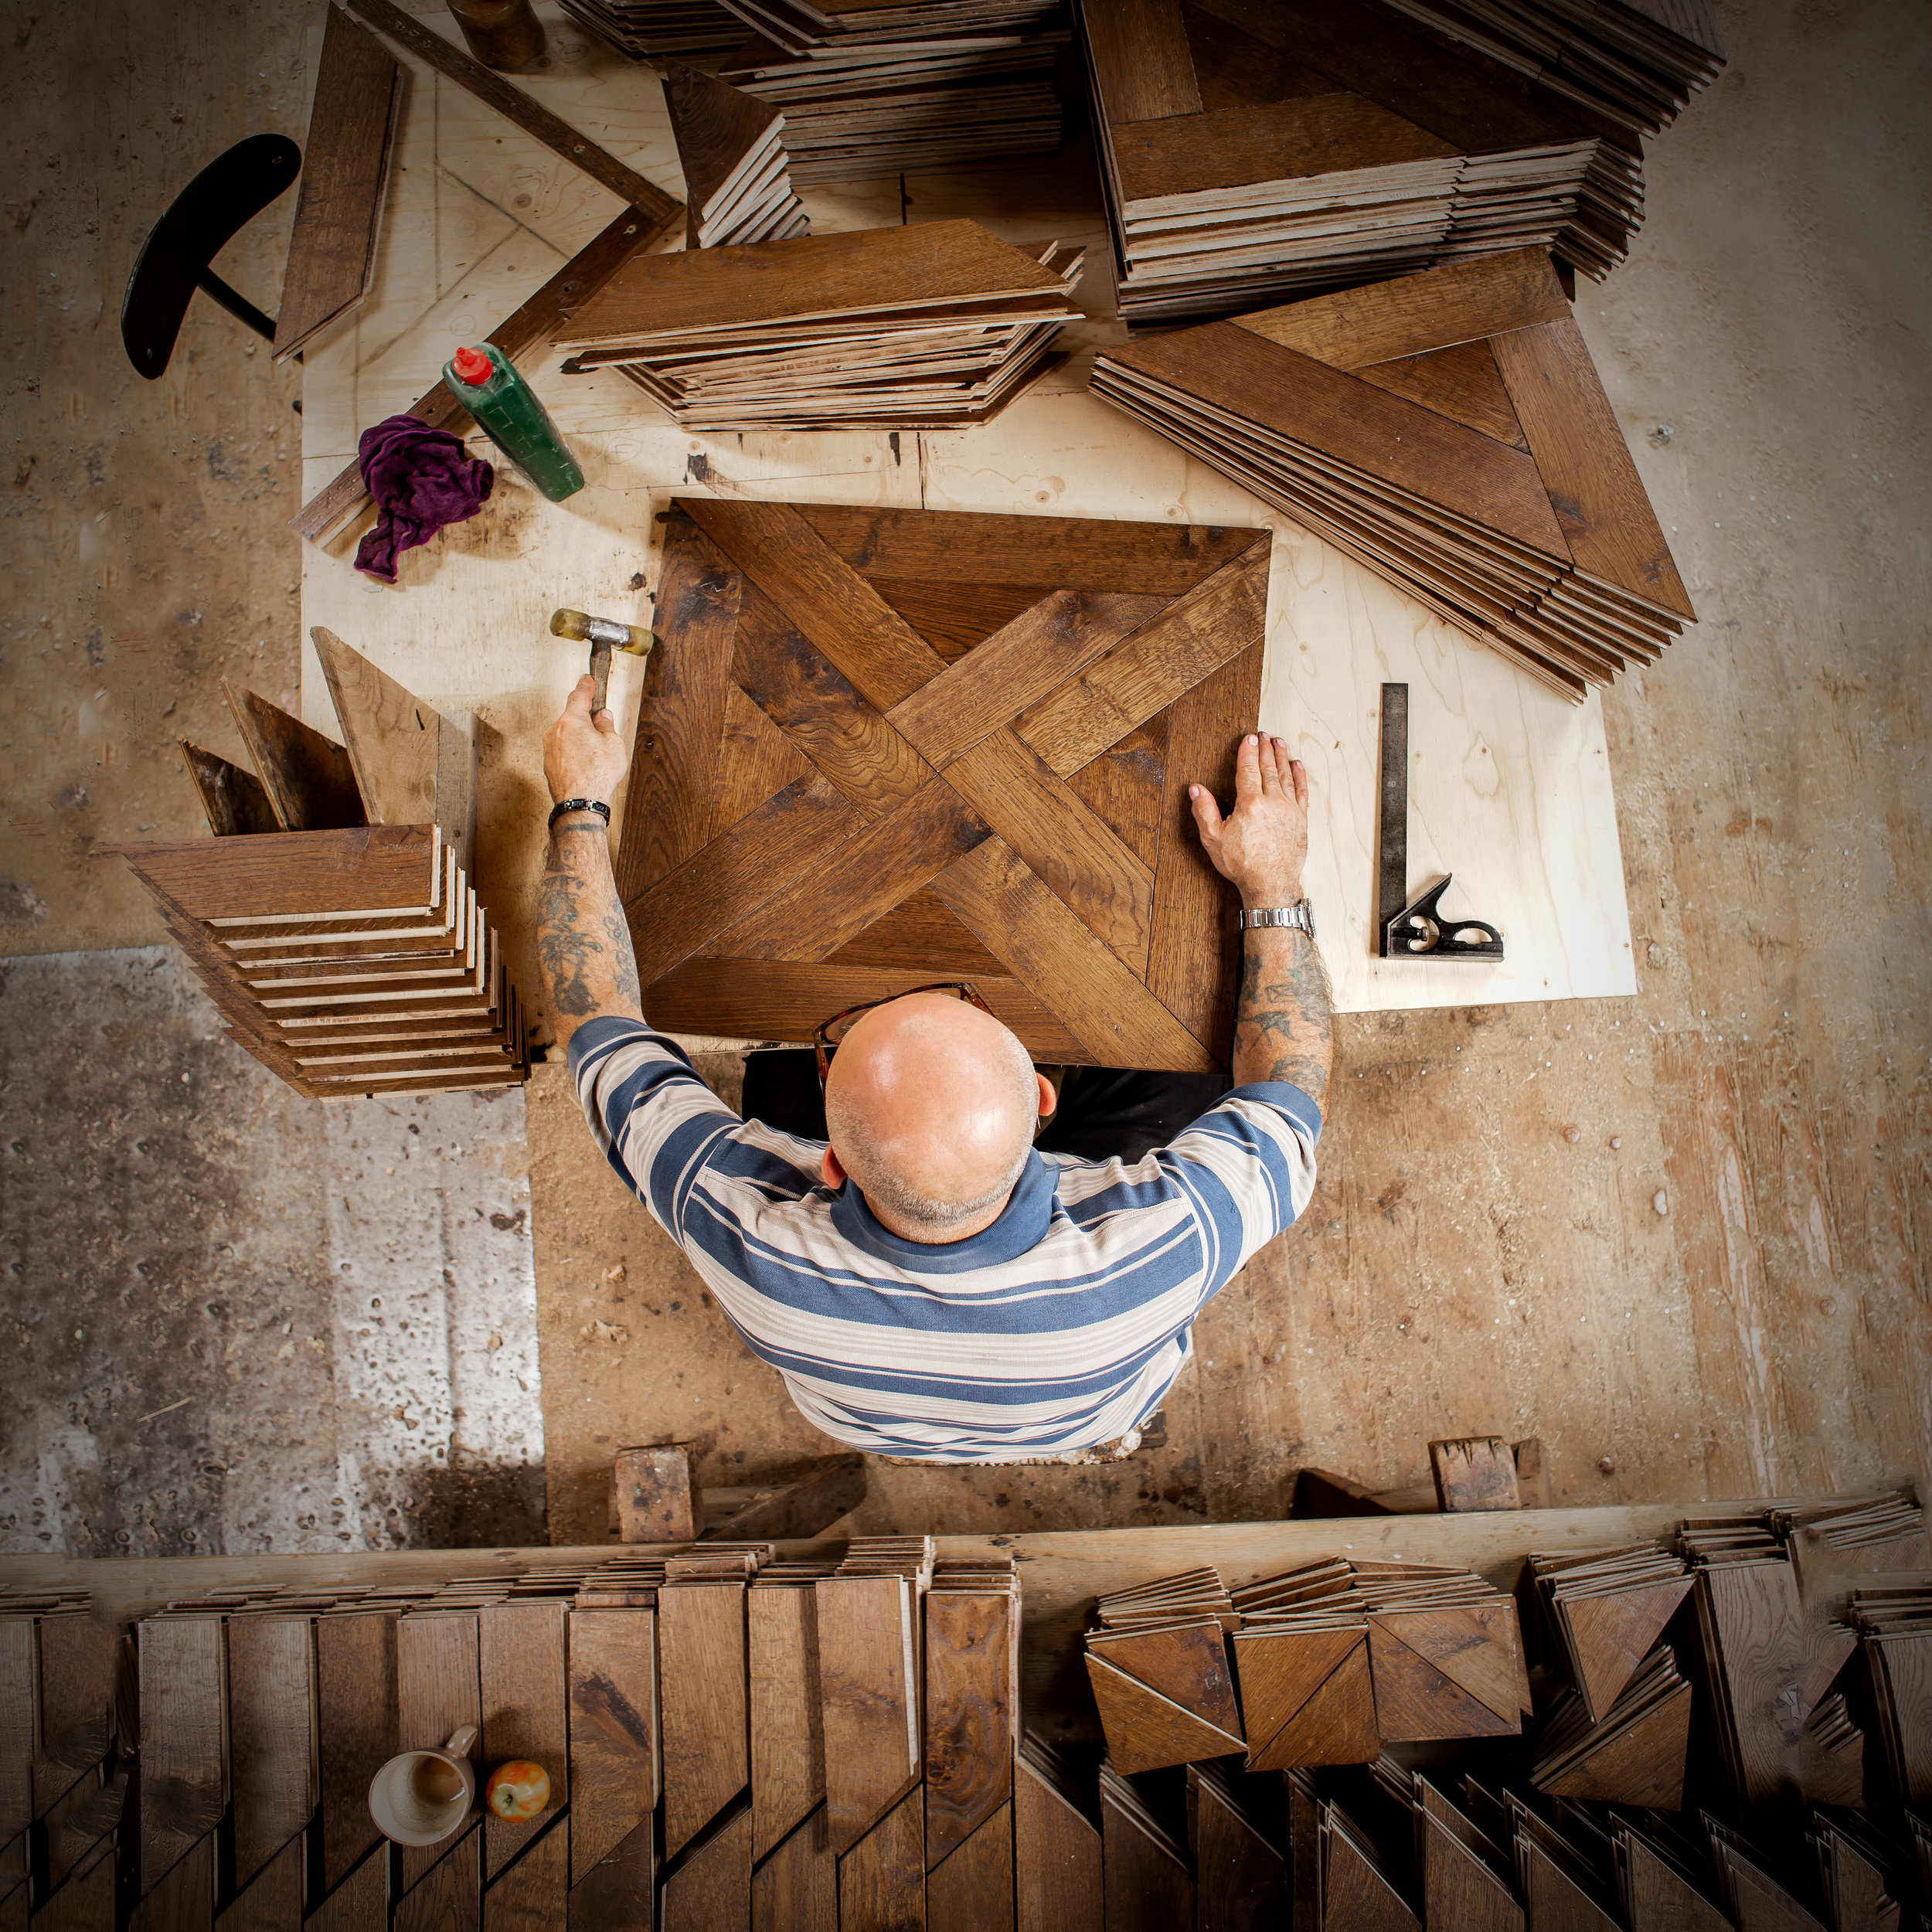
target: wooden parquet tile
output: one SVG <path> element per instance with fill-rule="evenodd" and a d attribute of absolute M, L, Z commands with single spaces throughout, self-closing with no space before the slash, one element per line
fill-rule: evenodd
<path fill-rule="evenodd" d="M 641 709 L 617 872 L 652 1020 L 677 1029 L 800 1041 L 840 1008 L 946 976 L 966 975 L 1038 1059 L 1202 1071 L 1228 1061 L 1233 1020 L 1233 900 L 1201 854 L 1186 797 L 1189 781 L 1230 792 L 1234 747 L 1259 704 L 1270 542 L 1263 531 L 678 498 L 669 510 L 652 677 Z"/>

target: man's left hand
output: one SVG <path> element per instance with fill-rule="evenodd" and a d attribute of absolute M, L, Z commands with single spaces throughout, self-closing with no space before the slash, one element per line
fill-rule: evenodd
<path fill-rule="evenodd" d="M 559 719 L 547 730 L 543 739 L 545 774 L 553 803 L 570 798 L 587 798 L 607 804 L 628 767 L 628 753 L 621 739 L 615 716 L 607 708 L 593 714 L 590 707 L 594 683 L 587 672 L 578 682 Z"/>

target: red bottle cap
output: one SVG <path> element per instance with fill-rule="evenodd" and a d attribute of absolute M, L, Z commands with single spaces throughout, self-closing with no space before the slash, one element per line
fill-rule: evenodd
<path fill-rule="evenodd" d="M 458 348 L 451 359 L 451 366 L 460 379 L 468 386 L 481 386 L 494 373 L 494 366 L 489 356 L 481 349 L 466 346 Z"/>

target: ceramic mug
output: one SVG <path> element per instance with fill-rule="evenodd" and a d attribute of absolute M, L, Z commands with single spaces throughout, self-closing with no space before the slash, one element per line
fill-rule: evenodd
<path fill-rule="evenodd" d="M 372 1817 L 386 1837 L 399 1844 L 422 1847 L 438 1843 L 458 1829 L 468 1815 L 474 1798 L 475 1773 L 468 1757 L 479 1736 L 476 1726 L 464 1726 L 440 1750 L 406 1751 L 388 1760 L 374 1776 L 369 1791 L 369 1807 Z"/>

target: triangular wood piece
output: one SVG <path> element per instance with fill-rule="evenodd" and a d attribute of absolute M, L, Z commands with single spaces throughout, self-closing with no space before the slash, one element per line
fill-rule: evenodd
<path fill-rule="evenodd" d="M 1506 1719 L 1456 1684 L 1385 1627 L 1386 1620 L 1376 1617 L 1370 1621 L 1369 1651 L 1372 1672 L 1376 1726 L 1383 1743 L 1430 1740 L 1464 1736 L 1512 1734 L 1520 1730 L 1520 1719 L 1513 1713 Z"/>
<path fill-rule="evenodd" d="M 1618 1833 L 1617 1849 L 1623 1901 L 1631 1932 L 1731 1932 L 1730 1923 L 1723 1913 L 1640 1837 L 1626 1829 Z"/>
<path fill-rule="evenodd" d="M 1372 1628 L 1405 1645 L 1454 1684 L 1516 1729 L 1518 1718 L 1531 1706 L 1515 1607 L 1508 1598 L 1425 1611 L 1382 1614 L 1374 1619 Z"/>
<path fill-rule="evenodd" d="M 1243 1723 L 1235 1699 L 1223 1629 L 1219 1620 L 1211 1619 L 1181 1628 L 1108 1638 L 1095 1646 L 1103 1660 L 1226 1733 L 1240 1735 Z"/>
<path fill-rule="evenodd" d="M 871 578 L 874 590 L 949 662 L 960 657 L 1053 592 L 1053 586 L 995 583 L 972 586 L 927 583 L 915 580 L 884 580 Z"/>
<path fill-rule="evenodd" d="M 1123 1774 L 1133 1774 L 1221 1757 L 1243 1750 L 1243 1740 L 1208 1723 L 1110 1665 L 1090 1651 L 1086 1658 L 1087 1668 L 1107 1739 L 1110 1760 Z"/>
<path fill-rule="evenodd" d="M 1539 1845 L 1519 1837 L 1517 1860 L 1529 1926 L 1542 1928 L 1558 1927 L 1560 1932 L 1621 1932 L 1616 1923 Z"/>
<path fill-rule="evenodd" d="M 1641 1590 L 1600 1597 L 1563 1599 L 1558 1614 L 1564 1624 L 1579 1690 L 1594 1721 L 1606 1716 L 1692 1587 L 1690 1576 Z"/>
<path fill-rule="evenodd" d="M 1363 367 L 1356 372 L 1360 379 L 1389 393 L 1400 396 L 1527 454 L 1528 447 L 1488 342 L 1478 340 Z"/>
<path fill-rule="evenodd" d="M 734 683 L 726 691 L 723 728 L 712 796 L 709 821 L 710 837 L 719 837 L 786 787 L 812 771 L 808 759 L 757 704 Z"/>
<path fill-rule="evenodd" d="M 1554 1797 L 1587 1799 L 1671 1811 L 1681 1807 L 1692 1711 L 1692 1687 L 1685 1682 L 1631 1723 L 1611 1730 L 1603 1742 L 1541 1787 Z M 1609 1726 L 1616 1726 L 1614 1712 Z"/>
<path fill-rule="evenodd" d="M 1223 1774 L 1195 1766 L 1187 1774 L 1189 1847 L 1195 1862 L 1199 1926 L 1211 1928 L 1278 1924 L 1287 1905 L 1285 1861 L 1280 1849 L 1262 1834 L 1239 1804 L 1233 1786 Z"/>
<path fill-rule="evenodd" d="M 1372 1762 L 1382 1749 L 1369 1649 L 1366 1642 L 1355 1647 L 1301 1707 L 1250 1759 L 1250 1769 L 1285 1770 L 1301 1767 Z"/>
<path fill-rule="evenodd" d="M 372 824 L 406 825 L 436 821 L 440 715 L 332 631 L 316 625 L 311 634 L 369 819 Z"/>
<path fill-rule="evenodd" d="M 1523 1932 L 1526 1916 L 1509 1886 L 1485 1861 L 1432 1815 L 1420 1812 L 1418 1842 L 1420 1846 L 1425 1923 L 1458 1928 L 1458 1932 Z"/>
<path fill-rule="evenodd" d="M 665 96 L 687 186 L 687 247 L 691 249 L 783 239 L 808 232 L 809 223 L 791 191 L 782 140 L 784 117 L 778 110 L 710 74 L 672 60 L 665 63 Z"/>
<path fill-rule="evenodd" d="M 361 826 L 369 822 L 347 750 L 275 705 L 223 679 L 223 689 L 280 826 L 288 832 L 343 829 Z"/>
<path fill-rule="evenodd" d="M 1421 1932 L 1421 1922 L 1384 1875 L 1367 1861 L 1350 1833 L 1335 1830 L 1328 1821 L 1322 1830 L 1322 1924 L 1336 1932 Z"/>
<path fill-rule="evenodd" d="M 263 784 L 253 773 L 183 739 L 179 741 L 185 767 L 195 784 L 213 833 L 218 837 L 273 832 L 281 828 Z"/>
<path fill-rule="evenodd" d="M 1344 1661 L 1366 1645 L 1366 1627 L 1324 1631 L 1260 1631 L 1239 1634 L 1234 1642 L 1234 1655 L 1240 1693 L 1243 1725 L 1250 1740 L 1250 1768 L 1258 1767 L 1262 1754 L 1284 1726 L 1294 1721 Z"/>

